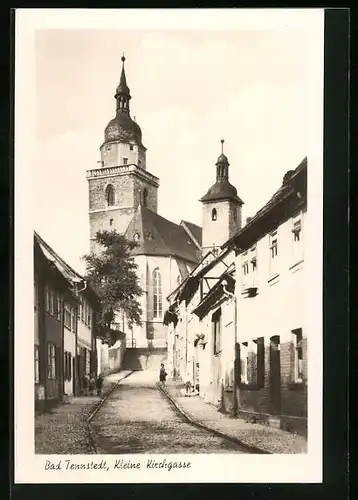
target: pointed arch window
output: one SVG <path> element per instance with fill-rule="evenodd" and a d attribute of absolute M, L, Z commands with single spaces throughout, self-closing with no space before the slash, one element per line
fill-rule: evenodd
<path fill-rule="evenodd" d="M 148 192 L 146 188 L 144 188 L 143 193 L 143 206 L 146 207 L 147 205 Z"/>
<path fill-rule="evenodd" d="M 114 187 L 110 184 L 108 185 L 107 185 L 105 193 L 106 198 L 107 206 L 113 206 L 115 203 Z"/>
<path fill-rule="evenodd" d="M 212 210 L 212 221 L 216 221 L 217 219 L 217 211 L 214 207 Z"/>
<path fill-rule="evenodd" d="M 161 274 L 158 268 L 156 268 L 153 272 L 153 317 L 156 319 L 160 319 L 162 316 L 162 281 Z"/>

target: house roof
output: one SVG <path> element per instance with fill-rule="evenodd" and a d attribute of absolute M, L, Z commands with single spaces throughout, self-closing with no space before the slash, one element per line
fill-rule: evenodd
<path fill-rule="evenodd" d="M 180 224 L 181 225 L 188 230 L 195 239 L 199 247 L 200 246 L 201 248 L 202 242 L 202 228 L 199 226 L 190 222 L 183 220 L 182 220 Z"/>
<path fill-rule="evenodd" d="M 34 235 L 34 244 L 38 246 L 46 260 L 54 266 L 57 270 L 65 279 L 70 285 L 74 285 L 79 284 L 80 288 L 85 284 L 85 280 L 83 276 L 82 276 L 70 266 L 54 251 L 52 247 L 45 242 L 35 230 Z M 88 285 L 83 292 L 87 295 L 91 296 L 93 300 L 98 300 L 97 296 L 93 289 Z"/>
<path fill-rule="evenodd" d="M 225 279 L 227 282 L 227 288 L 230 293 L 233 293 L 235 288 L 235 282 L 234 273 L 235 267 L 233 263 L 220 277 L 217 282 L 209 292 L 205 295 L 201 301 L 193 311 L 194 315 L 195 314 L 201 319 L 214 307 L 224 298 L 228 299 L 223 290 L 222 283 Z"/>
<path fill-rule="evenodd" d="M 273 216 L 271 221 L 273 225 L 277 225 L 279 221 L 293 215 L 293 211 L 300 207 L 305 206 L 307 193 L 306 192 L 307 158 L 306 156 L 295 170 L 288 171 L 284 176 L 281 187 L 277 190 L 265 205 L 251 218 L 249 222 L 232 237 L 221 247 L 223 249 L 238 244 L 239 240 L 245 246 L 252 244 L 252 240 L 258 238 L 271 229 L 268 221 L 271 215 Z M 286 204 L 286 210 L 279 208 Z"/>
<path fill-rule="evenodd" d="M 84 278 L 74 270 L 53 250 L 40 236 L 37 232 L 34 232 L 34 240 L 39 246 L 46 259 L 54 265 L 57 269 L 68 281 L 72 282 L 79 283 L 83 282 Z"/>
<path fill-rule="evenodd" d="M 157 255 L 178 257 L 186 261 L 194 263 L 198 262 L 198 249 L 197 245 L 184 228 L 164 218 L 146 207 L 139 205 L 137 210 L 129 224 L 125 233 L 125 237 L 131 240 L 135 239 L 139 245 L 131 252 L 134 255 Z"/>

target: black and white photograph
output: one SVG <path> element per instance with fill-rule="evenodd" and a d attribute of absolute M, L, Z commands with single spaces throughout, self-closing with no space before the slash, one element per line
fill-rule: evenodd
<path fill-rule="evenodd" d="M 181 10 L 19 9 L 16 17 L 15 152 L 15 296 L 15 376 L 16 476 L 19 482 L 304 482 L 321 482 L 322 450 L 322 293 L 323 63 L 323 9 L 255 9 Z"/>

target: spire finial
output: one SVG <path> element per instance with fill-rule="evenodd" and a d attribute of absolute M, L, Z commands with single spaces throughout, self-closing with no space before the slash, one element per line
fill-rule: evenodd
<path fill-rule="evenodd" d="M 124 51 L 121 59 L 122 63 L 124 63 L 126 59 L 125 58 Z"/>
<path fill-rule="evenodd" d="M 221 154 L 223 154 L 223 150 L 224 140 L 222 137 L 221 142 Z"/>

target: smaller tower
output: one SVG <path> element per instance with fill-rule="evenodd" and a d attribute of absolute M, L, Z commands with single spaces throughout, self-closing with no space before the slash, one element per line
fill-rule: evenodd
<path fill-rule="evenodd" d="M 241 214 L 243 202 L 238 196 L 236 188 L 229 183 L 229 162 L 223 151 L 224 139 L 221 139 L 221 153 L 216 162 L 216 182 L 200 200 L 203 205 L 203 222 L 202 253 L 204 254 L 211 250 L 217 251 L 221 246 L 241 228 Z"/>

